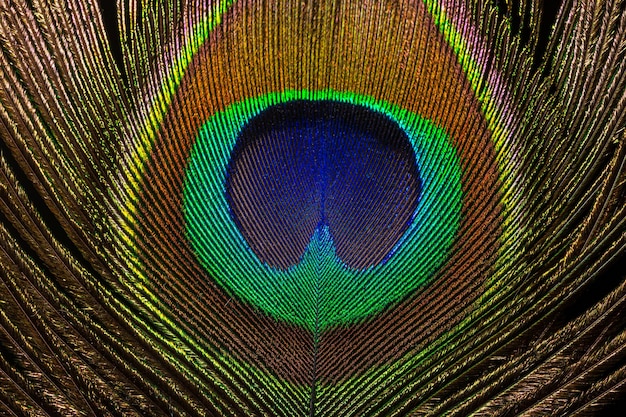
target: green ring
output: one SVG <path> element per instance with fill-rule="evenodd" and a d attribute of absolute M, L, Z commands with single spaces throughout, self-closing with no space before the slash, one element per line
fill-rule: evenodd
<path fill-rule="evenodd" d="M 183 210 L 187 236 L 200 263 L 214 280 L 231 294 L 277 319 L 318 332 L 332 326 L 352 324 L 382 310 L 390 304 L 399 301 L 427 282 L 446 260 L 458 229 L 462 201 L 461 170 L 458 157 L 446 133 L 432 123 L 402 108 L 361 95 L 331 91 L 287 91 L 244 100 L 228 107 L 212 116 L 201 128 L 191 149 L 183 187 Z M 385 263 L 362 270 L 350 270 L 335 256 L 331 238 L 326 228 L 316 232 L 300 263 L 286 271 L 274 269 L 262 263 L 252 251 L 232 220 L 225 194 L 226 169 L 239 133 L 248 121 L 270 106 L 290 100 L 332 100 L 361 105 L 390 117 L 407 133 L 413 147 L 422 182 L 422 194 L 411 224 L 394 249 L 393 254 Z"/>

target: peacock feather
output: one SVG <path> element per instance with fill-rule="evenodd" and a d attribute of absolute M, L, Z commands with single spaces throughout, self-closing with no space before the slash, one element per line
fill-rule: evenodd
<path fill-rule="evenodd" d="M 57 416 L 108 415 L 320 416 L 619 415 L 626 405 L 626 0 L 518 0 L 302 0 L 122 0 L 0 0 L 0 415 Z"/>

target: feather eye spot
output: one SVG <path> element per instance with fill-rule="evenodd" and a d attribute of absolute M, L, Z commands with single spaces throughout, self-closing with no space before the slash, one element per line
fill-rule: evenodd
<path fill-rule="evenodd" d="M 312 330 L 351 323 L 377 312 L 429 282 L 434 273 L 445 261 L 458 229 L 462 196 L 459 159 L 446 133 L 424 118 L 387 103 L 349 93 L 296 91 L 291 93 L 270 95 L 240 102 L 211 117 L 201 129 L 191 149 L 185 179 L 183 205 L 188 239 L 199 261 L 215 281 L 237 296 L 274 317 Z"/>

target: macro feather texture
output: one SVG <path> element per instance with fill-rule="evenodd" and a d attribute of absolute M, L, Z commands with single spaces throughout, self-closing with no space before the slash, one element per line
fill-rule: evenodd
<path fill-rule="evenodd" d="M 537 0 L 384 0 L 378 1 L 152 0 L 0 0 L 0 415 L 233 416 L 612 415 L 626 406 L 626 0 L 566 0 L 549 5 Z"/>

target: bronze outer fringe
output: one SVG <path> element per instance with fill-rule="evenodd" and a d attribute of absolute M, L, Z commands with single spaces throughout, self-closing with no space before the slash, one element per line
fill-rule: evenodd
<path fill-rule="evenodd" d="M 501 219 L 498 193 L 492 192 L 500 186 L 491 136 L 474 94 L 452 50 L 436 27 L 421 2 L 368 1 L 358 5 L 330 2 L 295 2 L 289 7 L 278 7 L 278 2 L 241 1 L 236 3 L 194 58 L 180 86 L 159 132 L 145 174 L 139 216 L 146 228 L 157 226 L 159 234 L 150 242 L 139 242 L 138 252 L 151 285 L 196 337 L 227 352 L 240 353 L 236 358 L 296 383 L 308 383 L 313 370 L 318 381 L 334 382 L 426 347 L 461 319 L 480 293 L 497 253 Z M 243 99 L 272 92 L 302 89 L 348 91 L 396 104 L 429 120 L 448 131 L 462 163 L 464 196 L 460 229 L 447 263 L 433 279 L 432 283 L 385 312 L 359 324 L 328 331 L 321 335 L 314 365 L 314 338 L 309 332 L 271 319 L 236 299 L 231 299 L 201 268 L 185 238 L 182 211 L 182 183 L 189 151 L 198 130 L 213 114 Z M 210 327 L 209 323 L 220 323 L 224 326 Z"/>

